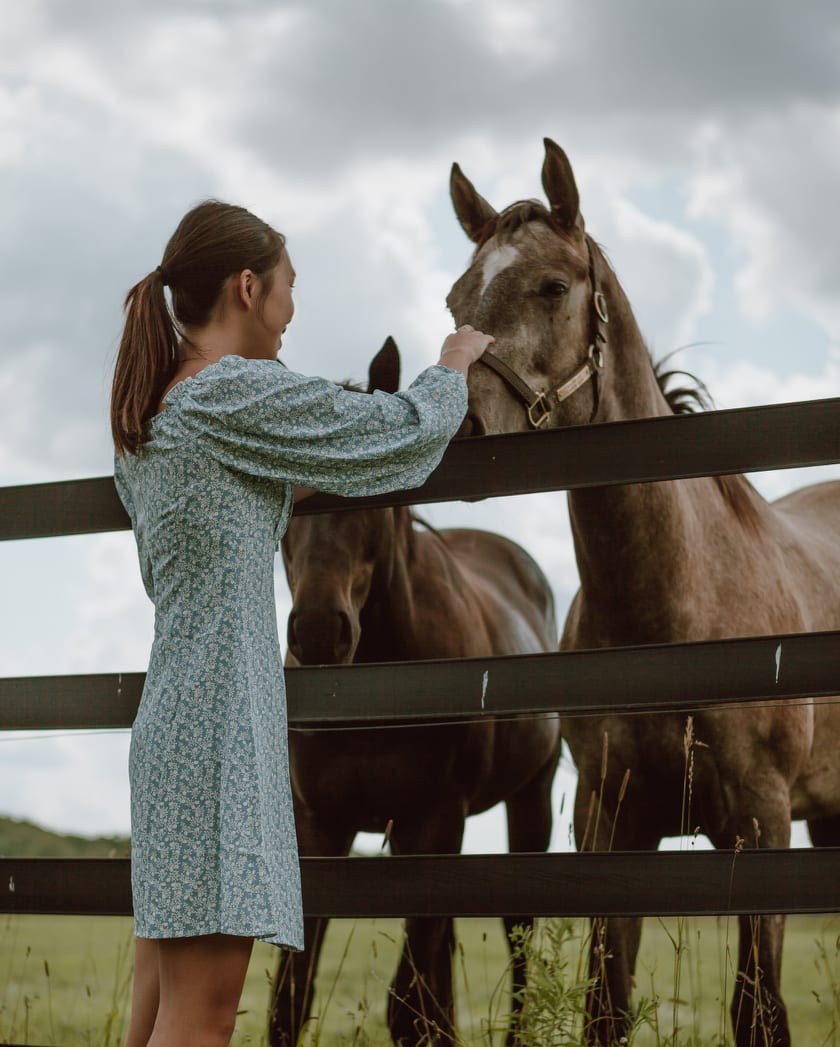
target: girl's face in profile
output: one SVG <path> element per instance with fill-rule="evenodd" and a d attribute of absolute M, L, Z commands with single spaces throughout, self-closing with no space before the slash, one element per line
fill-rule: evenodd
<path fill-rule="evenodd" d="M 271 337 L 274 351 L 278 353 L 282 343 L 282 337 L 294 314 L 293 289 L 296 274 L 287 252 L 284 252 L 273 272 L 273 281 L 270 291 L 262 298 L 261 321 L 267 337 Z"/>

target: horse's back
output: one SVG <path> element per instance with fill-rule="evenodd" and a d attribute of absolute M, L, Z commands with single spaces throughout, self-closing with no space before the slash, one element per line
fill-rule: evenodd
<path fill-rule="evenodd" d="M 798 489 L 772 503 L 772 509 L 783 530 L 785 557 L 791 568 L 793 584 L 797 584 L 806 627 L 810 629 L 840 628 L 840 481 L 830 481 Z"/>
<path fill-rule="evenodd" d="M 496 638 L 494 654 L 533 653 L 557 649 L 557 625 L 554 597 L 549 581 L 535 560 L 518 544 L 500 534 L 476 529 L 452 528 L 435 532 L 457 564 L 458 571 L 473 591 Z"/>
<path fill-rule="evenodd" d="M 840 480 L 833 480 L 800 488 L 772 502 L 773 508 L 784 517 L 812 531 L 823 533 L 836 539 L 840 539 Z"/>

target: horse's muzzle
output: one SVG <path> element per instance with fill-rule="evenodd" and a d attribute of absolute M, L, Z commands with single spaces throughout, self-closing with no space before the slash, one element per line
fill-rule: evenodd
<path fill-rule="evenodd" d="M 299 612 L 293 609 L 288 620 L 287 635 L 289 651 L 301 665 L 346 664 L 351 661 L 354 653 L 353 631 L 349 617 L 346 612 L 323 613 Z"/>

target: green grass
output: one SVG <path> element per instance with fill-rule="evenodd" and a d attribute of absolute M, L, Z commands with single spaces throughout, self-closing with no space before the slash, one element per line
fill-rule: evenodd
<path fill-rule="evenodd" d="M 711 918 L 653 919 L 645 920 L 632 1003 L 640 1019 L 628 1040 L 630 1047 L 721 1047 L 732 1043 L 728 1009 L 733 990 L 738 918 Z M 840 916 L 788 917 L 782 980 L 793 1042 L 811 1047 L 836 1047 L 840 1040 Z M 541 965 L 532 964 L 531 979 L 536 988 L 534 1004 L 538 1015 L 560 1013 L 557 979 L 549 977 L 562 967 L 567 990 L 580 984 L 585 974 L 581 945 L 582 921 L 551 921 L 548 931 L 542 929 L 540 955 L 546 958 Z M 557 1047 L 580 1043 L 580 1014 L 575 1012 L 574 1036 L 537 1036 L 527 1040 L 528 1047 Z M 757 1047 L 765 1042 L 758 1036 Z"/>
<path fill-rule="evenodd" d="M 0 916 L 0 1040 L 16 1043 L 87 1045 L 94 1047 L 114 1047 L 122 1042 L 130 992 L 133 957 L 132 921 L 127 918 L 47 916 Z"/>
<path fill-rule="evenodd" d="M 102 1047 L 119 1047 L 125 1035 L 130 993 L 132 926 L 129 919 L 101 917 L 0 916 L 0 1040 L 10 1043 Z M 649 1023 L 632 1041 L 637 1047 L 672 1046 L 675 1013 L 679 1029 L 676 1044 L 707 1047 L 731 1042 L 727 1010 L 733 979 L 726 949 L 736 950 L 737 920 L 708 918 L 678 921 L 646 919 L 634 998 L 658 998 Z M 365 1047 L 389 1043 L 384 1021 L 387 987 L 397 961 L 401 931 L 398 921 L 334 921 L 327 935 L 310 1042 L 318 1047 L 355 1044 Z M 794 1043 L 840 1047 L 840 917 L 789 917 L 782 979 Z M 459 946 L 455 961 L 459 1028 L 463 1043 L 489 1045 L 488 1028 L 501 1030 L 508 1002 L 506 949 L 499 920 L 457 920 Z M 259 942 L 254 949 L 233 1044 L 238 1046 L 263 1044 L 269 981 L 278 954 L 274 948 Z M 580 958 L 583 921 L 572 921 L 567 950 L 567 976 L 573 979 Z M 675 942 L 680 950 L 679 1006 L 674 1009 Z M 551 993 L 544 993 L 543 1006 L 552 1006 Z M 492 1043 L 504 1042 L 499 1030 Z M 544 1043 L 566 1043 L 559 1038 Z"/>

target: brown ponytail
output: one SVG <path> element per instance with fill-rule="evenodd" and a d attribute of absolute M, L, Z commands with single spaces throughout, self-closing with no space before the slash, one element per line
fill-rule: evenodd
<path fill-rule="evenodd" d="M 115 368 L 111 401 L 111 428 L 117 454 L 136 453 L 146 438 L 146 426 L 178 367 L 178 348 L 185 326 L 202 326 L 209 322 L 227 277 L 249 267 L 262 279 L 263 295 L 270 290 L 270 278 L 285 249 L 285 238 L 244 208 L 211 200 L 198 205 L 185 215 L 167 245 L 161 265 L 128 291 L 124 304 L 126 319 Z M 168 307 L 164 290 L 166 284 L 171 289 L 172 309 Z"/>
<path fill-rule="evenodd" d="M 178 338 L 165 300 L 163 278 L 159 269 L 137 283 L 128 293 L 124 304 L 126 320 L 114 373 L 111 406 L 111 427 L 116 450 L 119 454 L 136 453 L 142 440 L 145 425 L 177 368 Z"/>

